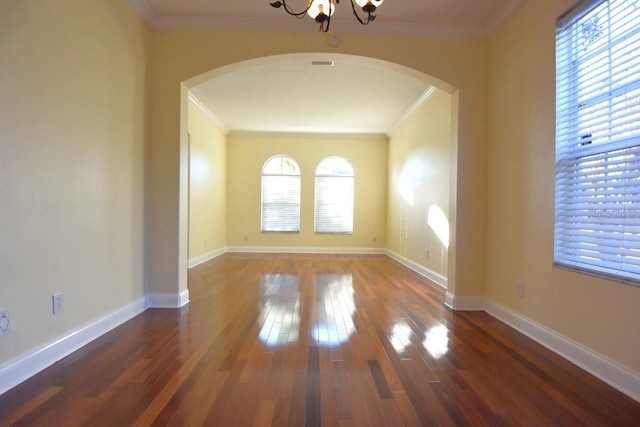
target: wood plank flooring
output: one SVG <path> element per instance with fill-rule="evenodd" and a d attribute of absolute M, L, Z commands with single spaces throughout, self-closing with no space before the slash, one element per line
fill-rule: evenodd
<path fill-rule="evenodd" d="M 640 405 L 483 312 L 453 312 L 443 307 L 443 290 L 384 255 L 281 255 L 227 254 L 189 271 L 190 305 L 180 310 L 152 309 L 132 319 L 0 397 L 0 426 L 440 426 L 640 426 Z"/>

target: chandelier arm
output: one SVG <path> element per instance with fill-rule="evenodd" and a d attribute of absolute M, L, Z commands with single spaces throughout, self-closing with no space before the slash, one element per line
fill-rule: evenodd
<path fill-rule="evenodd" d="M 286 2 L 286 0 L 281 0 L 282 4 L 282 5 L 287 13 L 299 19 L 303 18 L 310 8 L 313 2 L 313 0 L 309 0 L 307 6 L 303 11 L 299 12 L 295 12 Z"/>
<path fill-rule="evenodd" d="M 330 21 L 331 19 L 330 14 L 328 18 L 325 22 L 326 22 L 326 27 L 323 22 L 322 24 L 321 22 L 320 27 L 320 31 L 323 32 L 328 32 L 330 27 Z"/>
<path fill-rule="evenodd" d="M 361 25 L 367 25 L 372 21 L 371 16 L 372 18 L 371 12 L 367 13 L 367 17 L 366 20 L 361 19 L 356 10 L 354 0 L 351 0 L 352 10 L 353 10 L 353 14 Z"/>
<path fill-rule="evenodd" d="M 321 24 L 320 29 L 321 32 L 327 32 L 329 31 L 331 18 L 333 11 L 334 7 L 331 1 L 329 1 L 329 13 L 326 21 L 326 25 L 323 29 L 323 23 Z M 339 0 L 336 0 L 336 4 L 339 4 Z"/>

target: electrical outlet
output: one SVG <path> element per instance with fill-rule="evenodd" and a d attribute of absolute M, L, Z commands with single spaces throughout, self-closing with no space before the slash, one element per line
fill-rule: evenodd
<path fill-rule="evenodd" d="M 517 286 L 517 295 L 518 297 L 523 298 L 524 296 L 524 282 L 522 281 L 518 281 Z"/>
<path fill-rule="evenodd" d="M 6 309 L 5 311 L 0 311 L 0 336 L 7 335 L 11 332 L 10 324 L 9 313 Z"/>
<path fill-rule="evenodd" d="M 60 293 L 52 295 L 53 313 L 55 315 L 59 313 L 63 310 L 63 302 L 62 293 Z"/>

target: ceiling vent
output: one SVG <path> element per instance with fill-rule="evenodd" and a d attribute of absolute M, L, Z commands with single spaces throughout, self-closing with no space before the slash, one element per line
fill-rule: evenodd
<path fill-rule="evenodd" d="M 334 66 L 334 61 L 330 61 L 314 60 L 316 61 L 311 61 L 311 65 L 316 66 Z"/>

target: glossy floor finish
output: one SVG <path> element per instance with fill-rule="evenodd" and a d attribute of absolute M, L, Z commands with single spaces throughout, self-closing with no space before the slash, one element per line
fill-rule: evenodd
<path fill-rule="evenodd" d="M 180 310 L 149 310 L 0 397 L 0 425 L 209 426 L 315 426 L 524 425 L 529 426 L 640 425 L 640 405 L 486 314 L 475 312 L 452 312 L 443 307 L 443 290 L 385 256 L 311 255 L 258 255 L 226 254 L 189 272 L 191 304 Z"/>

